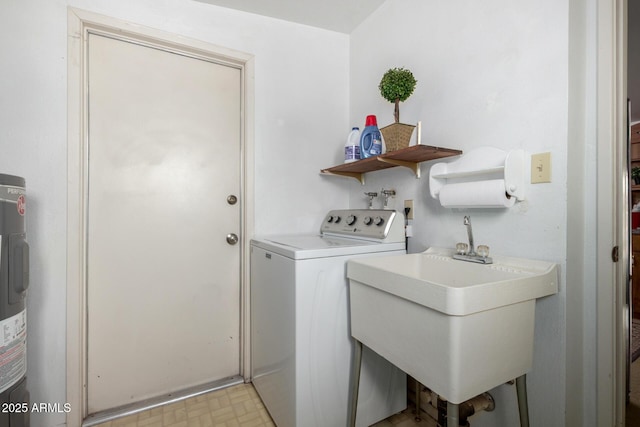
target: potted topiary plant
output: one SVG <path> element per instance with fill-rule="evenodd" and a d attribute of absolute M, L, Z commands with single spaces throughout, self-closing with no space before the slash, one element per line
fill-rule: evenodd
<path fill-rule="evenodd" d="M 638 166 L 631 168 L 631 177 L 634 181 L 635 185 L 640 185 L 640 167 L 636 167 Z"/>
<path fill-rule="evenodd" d="M 387 151 L 393 151 L 408 146 L 413 130 L 416 126 L 400 123 L 399 115 L 399 104 L 409 98 L 415 89 L 417 81 L 410 70 L 403 68 L 391 68 L 383 76 L 379 84 L 379 89 L 383 98 L 395 105 L 394 112 L 394 123 L 381 129 L 383 135 L 386 143 Z"/>

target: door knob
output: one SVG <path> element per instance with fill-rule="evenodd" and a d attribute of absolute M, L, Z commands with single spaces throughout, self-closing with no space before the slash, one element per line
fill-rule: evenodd
<path fill-rule="evenodd" d="M 237 197 L 234 195 L 229 195 L 227 198 L 227 203 L 231 205 L 235 205 L 237 202 Z"/>
<path fill-rule="evenodd" d="M 226 236 L 226 240 L 228 244 L 233 245 L 237 244 L 239 239 L 237 235 L 233 233 L 231 233 Z"/>

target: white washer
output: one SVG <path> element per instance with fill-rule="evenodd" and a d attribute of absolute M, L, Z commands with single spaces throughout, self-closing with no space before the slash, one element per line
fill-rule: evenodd
<path fill-rule="evenodd" d="M 273 236 L 253 239 L 251 243 L 251 339 L 252 381 L 277 427 L 344 427 L 348 422 L 349 383 L 353 346 L 349 325 L 348 282 L 346 278 L 346 263 L 348 259 L 405 253 L 404 232 L 404 219 L 400 213 L 387 210 L 334 210 L 329 212 L 322 223 L 320 234 Z M 404 409 L 406 405 L 406 374 L 369 349 L 364 348 L 358 407 L 357 426 L 368 426 Z"/>

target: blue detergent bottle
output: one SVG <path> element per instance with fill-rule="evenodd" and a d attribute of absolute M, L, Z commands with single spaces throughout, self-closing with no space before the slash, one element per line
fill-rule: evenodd
<path fill-rule="evenodd" d="M 362 159 L 375 156 L 382 154 L 382 140 L 380 132 L 377 126 L 377 120 L 375 115 L 368 115 L 366 118 L 365 127 L 360 138 L 360 154 Z"/>

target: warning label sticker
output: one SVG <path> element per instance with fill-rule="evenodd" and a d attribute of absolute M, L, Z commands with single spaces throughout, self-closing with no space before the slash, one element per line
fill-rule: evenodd
<path fill-rule="evenodd" d="M 27 366 L 26 357 L 26 335 L 27 325 L 26 309 L 16 315 L 4 320 L 0 321 L 0 393 L 8 389 L 20 380 L 26 373 Z"/>

